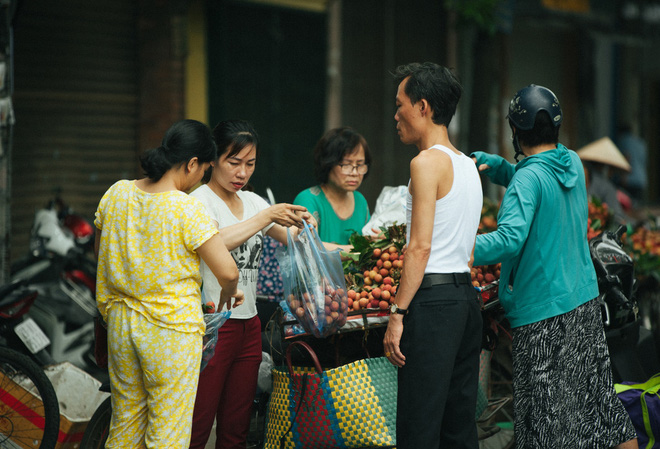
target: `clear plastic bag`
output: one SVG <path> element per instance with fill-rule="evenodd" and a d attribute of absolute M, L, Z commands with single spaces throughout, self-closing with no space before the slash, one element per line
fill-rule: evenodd
<path fill-rule="evenodd" d="M 204 319 L 206 326 L 206 331 L 203 340 L 203 351 L 200 372 L 205 368 L 209 361 L 213 358 L 218 339 L 218 330 L 227 320 L 231 316 L 231 311 L 222 311 L 217 313 L 208 313 L 204 314 Z"/>
<path fill-rule="evenodd" d="M 204 313 L 204 319 L 206 326 L 206 330 L 203 339 L 203 349 L 200 372 L 205 368 L 209 361 L 213 358 L 218 339 L 218 330 L 227 320 L 231 315 L 231 311 L 223 311 L 215 313 Z"/>
<path fill-rule="evenodd" d="M 297 335 L 303 334 L 306 332 L 300 324 L 285 324 L 283 328 L 284 336 L 288 338 Z M 285 299 L 282 299 L 279 303 L 279 305 L 282 310 L 283 318 L 284 322 L 293 322 L 297 321 L 295 316 L 290 310 L 288 305 Z"/>
<path fill-rule="evenodd" d="M 314 227 L 307 225 L 295 237 L 288 231 L 288 246 L 277 251 L 277 257 L 280 264 L 284 287 L 285 299 L 290 309 L 305 331 L 319 338 L 326 337 L 334 333 L 345 324 L 348 310 L 347 290 L 339 251 L 326 251 Z"/>

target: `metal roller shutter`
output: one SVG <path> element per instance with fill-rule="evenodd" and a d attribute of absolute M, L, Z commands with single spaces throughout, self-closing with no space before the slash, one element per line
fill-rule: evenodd
<path fill-rule="evenodd" d="M 11 259 L 15 260 L 27 253 L 29 233 L 35 211 L 59 194 L 64 201 L 91 220 L 102 193 L 117 179 L 138 177 L 137 150 L 138 117 L 137 4 L 131 0 L 118 0 L 107 2 L 30 0 L 21 2 L 14 25 L 15 85 L 13 100 L 16 120 L 13 146 L 11 224 Z"/>

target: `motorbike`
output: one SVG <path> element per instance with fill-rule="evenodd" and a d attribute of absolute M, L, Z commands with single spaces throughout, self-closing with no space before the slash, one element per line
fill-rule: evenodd
<path fill-rule="evenodd" d="M 0 287 L 0 345 L 9 347 L 29 357 L 40 366 L 44 366 L 52 364 L 54 360 L 46 349 L 52 343 L 48 337 L 34 320 L 26 315 L 35 302 L 38 292 L 28 287 L 21 281 L 15 281 Z"/>
<path fill-rule="evenodd" d="M 598 279 L 599 294 L 598 299 L 601 306 L 604 327 L 609 350 L 614 381 L 619 382 L 625 380 L 642 382 L 660 370 L 660 365 L 652 331 L 642 326 L 636 294 L 638 285 L 635 276 L 633 260 L 622 247 L 622 237 L 626 231 L 626 226 L 621 226 L 615 231 L 606 231 L 591 239 L 589 245 L 591 256 Z"/>
<path fill-rule="evenodd" d="M 25 283 L 38 293 L 35 301 L 28 314 L 44 331 L 51 342 L 48 350 L 52 358 L 57 362 L 67 361 L 91 373 L 97 369 L 93 359 L 94 318 L 97 314 L 95 295 L 95 285 L 96 265 L 92 252 L 94 230 L 92 225 L 65 205 L 61 199 L 56 198 L 45 207 L 37 211 L 30 237 L 30 253 L 13 265 L 11 279 Z"/>

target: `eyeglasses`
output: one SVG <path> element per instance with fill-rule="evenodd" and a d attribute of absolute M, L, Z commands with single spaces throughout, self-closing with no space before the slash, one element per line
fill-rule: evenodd
<path fill-rule="evenodd" d="M 368 164 L 360 164 L 356 165 L 348 164 L 337 164 L 340 168 L 342 174 L 347 175 L 353 174 L 354 169 L 359 175 L 363 175 L 367 173 L 369 168 Z"/>

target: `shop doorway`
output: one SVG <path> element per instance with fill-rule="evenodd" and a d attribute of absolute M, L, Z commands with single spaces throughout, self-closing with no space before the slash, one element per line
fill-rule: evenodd
<path fill-rule="evenodd" d="M 312 148 L 324 131 L 326 50 L 326 14 L 286 8 L 272 7 L 241 2 L 208 2 L 209 125 L 213 126 L 222 119 L 243 119 L 251 121 L 260 135 L 261 145 L 256 171 L 251 180 L 256 193 L 264 195 L 267 187 L 272 188 L 277 202 L 292 202 L 298 192 L 314 184 Z"/>

